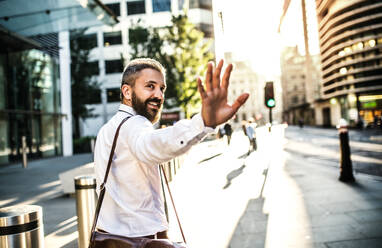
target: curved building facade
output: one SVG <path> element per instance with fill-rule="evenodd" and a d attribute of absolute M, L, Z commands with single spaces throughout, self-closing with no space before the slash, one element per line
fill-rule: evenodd
<path fill-rule="evenodd" d="M 362 124 L 365 126 L 373 126 L 380 125 L 382 112 L 382 2 L 375 0 L 317 0 L 316 4 L 319 28 L 319 32 L 322 74 L 322 98 L 327 101 L 329 105 L 323 109 L 324 125 L 337 122 L 333 118 L 337 119 L 342 117 L 348 120 L 351 125 Z"/>

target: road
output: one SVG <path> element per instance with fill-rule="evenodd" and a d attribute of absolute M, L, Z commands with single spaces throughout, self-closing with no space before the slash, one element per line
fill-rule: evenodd
<path fill-rule="evenodd" d="M 289 152 L 296 156 L 299 156 L 308 163 L 320 160 L 320 164 L 332 166 L 339 166 L 340 152 L 338 131 L 334 129 L 325 129 L 321 128 L 305 127 L 301 129 L 295 126 L 290 126 L 285 130 L 285 135 L 287 142 L 285 146 L 285 151 Z M 382 131 L 360 131 L 350 130 L 349 134 L 351 157 L 354 171 L 382 177 Z"/>

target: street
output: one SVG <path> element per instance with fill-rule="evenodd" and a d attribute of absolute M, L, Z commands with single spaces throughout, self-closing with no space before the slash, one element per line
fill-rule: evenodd
<path fill-rule="evenodd" d="M 273 128 L 272 135 L 268 134 L 266 129 L 257 129 L 259 149 L 247 156 L 249 142 L 241 132 L 235 132 L 229 147 L 221 140 L 209 145 L 210 159 L 198 160 L 206 154 L 206 144 L 203 143 L 191 151 L 189 163 L 180 170 L 172 184 L 178 210 L 190 247 L 227 247 L 231 248 L 256 247 L 378 247 L 381 241 L 382 233 L 377 227 L 382 224 L 381 198 L 382 188 L 381 181 L 375 181 L 370 185 L 363 185 L 364 174 L 356 176 L 357 184 L 349 185 L 338 182 L 339 170 L 334 164 L 339 159 L 332 156 L 332 166 L 327 166 L 325 158 L 325 151 L 320 151 L 320 157 L 310 158 L 307 152 L 315 152 L 325 139 L 335 138 L 336 131 L 328 132 L 326 136 L 320 134 L 321 130 L 304 129 L 304 133 L 292 126 L 285 130 L 286 139 L 282 138 L 283 129 L 279 127 Z M 181 238 L 174 216 L 170 220 L 170 236 Z M 300 154 L 292 151 L 302 147 L 305 156 L 302 160 Z M 317 138 L 313 146 L 310 142 L 310 138 Z"/>
<path fill-rule="evenodd" d="M 286 131 L 286 138 L 288 142 L 285 147 L 285 151 L 289 152 L 296 156 L 299 156 L 303 159 L 308 162 L 320 161 L 320 164 L 322 164 L 339 167 L 339 158 L 340 154 L 339 137 L 337 130 L 333 129 L 329 129 L 306 127 L 301 129 L 295 126 L 289 126 Z M 354 172 L 360 172 L 372 175 L 382 176 L 382 130 L 366 130 L 362 131 L 356 130 L 349 130 L 349 135 L 351 156 Z"/>
<path fill-rule="evenodd" d="M 348 184 L 339 181 L 339 165 L 338 139 L 336 130 L 313 128 L 299 128 L 291 126 L 285 129 L 280 125 L 272 128 L 272 134 L 265 127 L 257 129 L 258 151 L 248 152 L 249 142 L 240 129 L 234 132 L 229 147 L 225 138 L 208 140 L 197 145 L 189 151 L 170 185 L 189 248 L 258 248 L 302 247 L 306 248 L 373 247 L 380 247 L 382 240 L 382 180 L 379 176 L 355 172 L 356 183 Z M 69 157 L 60 157 L 30 162 L 27 169 L 22 169 L 22 165 L 0 168 L 0 208 L 17 204 L 35 204 L 43 207 L 45 243 L 45 247 L 57 247 L 72 248 L 77 247 L 77 221 L 74 197 L 64 197 L 57 174 L 92 161 L 91 153 Z M 377 136 L 354 135 L 350 132 L 353 166 L 360 171 L 364 165 L 368 172 L 379 171 L 381 151 Z M 172 240 L 182 240 L 171 205 L 169 203 L 170 229 L 169 235 Z"/>

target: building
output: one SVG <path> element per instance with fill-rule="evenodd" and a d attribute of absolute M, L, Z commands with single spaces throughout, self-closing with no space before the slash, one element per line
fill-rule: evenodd
<path fill-rule="evenodd" d="M 88 1 L 89 6 L 82 6 L 75 0 L 57 1 L 49 1 L 37 0 L 31 1 L 14 0 L 10 1 L 0 1 L 0 165 L 12 163 L 21 161 L 23 152 L 22 145 L 24 140 L 27 155 L 29 159 L 72 154 L 72 134 L 71 111 L 69 30 L 81 28 L 85 25 L 101 25 L 105 23 L 113 24 L 116 22 L 101 2 Z"/>
<path fill-rule="evenodd" d="M 374 120 L 382 116 L 382 2 L 373 0 L 316 0 L 317 15 L 319 26 L 319 35 L 322 70 L 322 101 L 319 106 L 322 124 L 332 126 L 336 125 L 341 117 L 346 119 L 353 126 L 358 124 L 372 127 Z"/>
<path fill-rule="evenodd" d="M 226 52 L 224 56 L 226 63 L 233 63 L 234 67 L 230 77 L 230 86 L 228 94 L 228 100 L 232 103 L 240 95 L 245 92 L 249 93 L 250 96 L 246 103 L 240 108 L 232 122 L 234 129 L 240 128 L 243 120 L 247 121 L 251 119 L 255 120 L 259 125 L 263 125 L 269 122 L 269 109 L 264 106 L 264 89 L 266 81 L 262 76 L 254 72 L 250 66 L 249 62 L 241 60 L 235 59 L 234 55 L 230 52 Z M 273 120 L 280 122 L 281 118 L 281 89 L 279 86 L 279 80 L 275 80 L 274 83 L 276 102 L 276 106 L 273 110 Z"/>
<path fill-rule="evenodd" d="M 314 110 L 313 110 L 316 103 L 311 104 L 307 101 L 306 92 L 306 56 L 299 53 L 297 45 L 294 47 L 286 47 L 281 54 L 281 83 L 283 91 L 283 120 L 290 124 L 296 125 L 301 119 L 305 124 L 312 125 L 317 125 L 317 118 Z M 320 88 L 321 76 L 319 56 L 317 55 L 310 55 L 311 61 L 310 75 L 312 94 L 313 92 L 313 100 L 317 102 L 320 98 Z"/>
<path fill-rule="evenodd" d="M 93 108 L 96 117 L 83 120 L 81 134 L 83 136 L 95 136 L 102 125 L 115 114 L 120 103 L 120 92 L 121 74 L 124 66 L 123 61 L 128 61 L 130 56 L 129 41 L 129 28 L 139 21 L 141 26 L 159 28 L 171 25 L 171 16 L 182 12 L 184 2 L 188 2 L 189 6 L 188 15 L 189 19 L 204 33 L 206 38 L 212 38 L 213 34 L 212 7 L 212 0 L 191 0 L 187 1 L 179 0 L 104 0 L 105 5 L 115 13 L 119 20 L 119 24 L 112 26 L 101 26 L 91 27 L 87 30 L 86 34 L 88 38 L 94 40 L 93 44 L 95 44 L 91 52 L 91 60 L 93 64 L 98 65 L 97 81 L 101 83 L 101 97 L 97 97 L 98 102 L 93 102 L 89 107 Z M 180 116 L 178 111 L 173 112 L 164 110 L 163 118 L 174 118 L 175 115 Z"/>

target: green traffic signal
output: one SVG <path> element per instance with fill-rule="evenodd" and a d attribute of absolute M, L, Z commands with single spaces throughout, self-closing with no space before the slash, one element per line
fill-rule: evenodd
<path fill-rule="evenodd" d="M 274 108 L 276 104 L 275 98 L 274 95 L 274 90 L 273 83 L 271 80 L 270 82 L 266 82 L 264 89 L 264 103 L 267 108 Z"/>
<path fill-rule="evenodd" d="M 275 100 L 271 98 L 271 99 L 268 100 L 266 104 L 267 106 L 267 107 L 271 108 L 275 106 Z"/>

